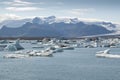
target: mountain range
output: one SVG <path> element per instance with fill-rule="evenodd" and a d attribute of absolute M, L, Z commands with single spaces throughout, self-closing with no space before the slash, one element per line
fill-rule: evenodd
<path fill-rule="evenodd" d="M 114 33 L 119 32 L 120 28 L 119 25 L 111 23 L 112 22 L 88 22 L 82 21 L 77 18 L 57 18 L 54 16 L 50 16 L 48 17 L 44 17 L 42 18 L 38 17 L 32 18 L 34 19 L 29 18 L 17 20 L 6 20 L 0 23 L 0 28 L 1 26 L 0 33 L 0 37 L 72 37 L 77 38 L 83 36 L 84 36 L 101 35 Z"/>

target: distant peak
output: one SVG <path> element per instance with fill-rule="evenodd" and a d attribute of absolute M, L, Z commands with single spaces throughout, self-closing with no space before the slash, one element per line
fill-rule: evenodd
<path fill-rule="evenodd" d="M 33 17 L 32 23 L 36 23 L 39 24 L 41 20 L 39 17 L 35 17 L 34 19 Z"/>
<path fill-rule="evenodd" d="M 55 19 L 57 17 L 53 16 L 50 16 L 46 17 L 46 19 Z"/>
<path fill-rule="evenodd" d="M 2 28 L 7 28 L 6 24 L 5 26 L 4 24 Z"/>

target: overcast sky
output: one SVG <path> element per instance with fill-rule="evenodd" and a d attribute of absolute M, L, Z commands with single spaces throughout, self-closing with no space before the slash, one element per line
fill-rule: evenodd
<path fill-rule="evenodd" d="M 54 15 L 58 17 L 74 17 L 87 19 L 96 20 L 102 20 L 114 22 L 120 23 L 120 9 L 119 11 L 120 5 L 120 0 L 0 0 L 0 17 L 1 19 L 12 18 L 28 17 L 39 16 L 49 16 Z"/>

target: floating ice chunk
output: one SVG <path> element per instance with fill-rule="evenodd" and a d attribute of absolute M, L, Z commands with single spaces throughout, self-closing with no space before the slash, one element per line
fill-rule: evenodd
<path fill-rule="evenodd" d="M 2 40 L 1 42 L 0 40 L 0 44 L 5 44 L 9 42 L 6 40 Z"/>
<path fill-rule="evenodd" d="M 109 49 L 106 50 L 97 52 L 96 56 L 98 57 L 109 58 L 120 58 L 120 55 L 109 54 L 111 53 L 109 51 L 111 50 Z"/>
<path fill-rule="evenodd" d="M 5 50 L 10 51 L 15 51 L 19 50 L 24 49 L 19 43 L 19 38 L 15 43 L 7 45 L 7 47 L 5 47 Z"/>
<path fill-rule="evenodd" d="M 16 46 L 12 45 L 7 45 L 9 46 L 5 47 L 5 50 L 10 51 L 16 51 L 17 50 Z"/>
<path fill-rule="evenodd" d="M 111 49 L 105 49 L 107 50 L 101 51 L 96 52 L 96 53 L 101 54 L 109 54 L 110 50 Z"/>
<path fill-rule="evenodd" d="M 31 56 L 52 56 L 53 51 L 52 50 L 48 50 L 38 51 L 34 50 L 28 53 L 30 57 Z"/>
<path fill-rule="evenodd" d="M 120 55 L 107 54 L 96 54 L 97 57 L 110 58 L 120 58 Z"/>
<path fill-rule="evenodd" d="M 19 58 L 30 57 L 28 55 L 20 54 L 8 54 L 3 57 L 5 58 Z"/>
<path fill-rule="evenodd" d="M 20 45 L 19 40 L 19 38 L 13 45 L 17 48 L 17 50 L 25 49 Z"/>

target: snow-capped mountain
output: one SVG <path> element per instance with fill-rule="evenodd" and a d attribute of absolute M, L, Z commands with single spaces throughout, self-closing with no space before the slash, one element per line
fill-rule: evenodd
<path fill-rule="evenodd" d="M 4 21 L 0 23 L 2 24 L 0 24 L 2 28 L 0 30 L 0 36 L 3 37 L 20 37 L 18 36 L 23 37 L 23 36 L 26 37 L 75 37 L 86 36 L 95 35 L 108 34 L 112 34 L 116 33 L 120 31 L 120 29 L 119 25 L 111 23 L 112 22 L 89 22 L 81 21 L 80 19 L 76 18 L 58 18 L 54 16 L 48 16 L 50 17 L 45 17 L 39 18 L 41 17 L 36 17 L 32 19 L 28 19 L 14 20 Z"/>
<path fill-rule="evenodd" d="M 63 22 L 66 23 L 73 23 L 75 24 L 81 21 L 77 19 L 79 18 L 58 18 L 54 16 L 48 16 L 50 17 L 46 17 L 42 18 L 38 17 L 33 18 L 33 24 L 35 22 L 36 24 L 36 22 L 40 24 L 45 24 L 46 22 L 46 24 L 59 23 Z"/>
<path fill-rule="evenodd" d="M 43 17 L 45 18 L 41 17 L 36 17 L 32 19 L 32 18 L 21 19 L 17 20 L 5 20 L 1 22 L 0 23 L 0 27 L 1 29 L 4 25 L 8 27 L 14 28 L 19 27 L 26 23 L 27 22 L 29 22 L 41 24 L 47 24 L 58 23 L 62 22 L 67 23 L 76 23 L 81 22 L 76 18 L 72 18 L 74 19 L 68 18 L 57 18 L 54 16 L 51 16 L 47 17 Z"/>

